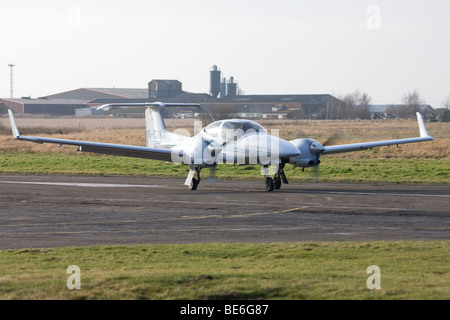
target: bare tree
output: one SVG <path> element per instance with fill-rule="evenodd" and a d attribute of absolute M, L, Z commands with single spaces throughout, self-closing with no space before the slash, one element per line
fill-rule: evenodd
<path fill-rule="evenodd" d="M 442 111 L 441 118 L 440 116 L 442 122 L 450 122 L 450 110 L 448 109 L 446 109 L 446 111 L 445 109 L 443 113 Z"/>
<path fill-rule="evenodd" d="M 418 91 L 415 88 L 414 90 L 405 94 L 402 98 L 402 105 L 398 108 L 397 113 L 398 116 L 402 118 L 410 118 L 414 116 L 416 112 L 420 111 L 420 105 L 424 103 L 423 102 Z"/>
<path fill-rule="evenodd" d="M 237 118 L 239 115 L 237 111 L 238 111 L 236 107 L 232 105 L 222 105 L 214 108 L 214 109 L 207 113 L 200 115 L 200 119 L 204 122 L 203 123 L 209 124 L 215 121 L 227 119 Z"/>
<path fill-rule="evenodd" d="M 335 117 L 339 119 L 352 118 L 366 119 L 370 119 L 370 108 L 371 97 L 366 93 L 361 93 L 358 89 L 353 92 L 347 94 L 340 98 L 345 104 L 345 106 L 341 107 L 338 111 Z"/>
<path fill-rule="evenodd" d="M 356 118 L 363 119 L 371 119 L 371 114 L 370 109 L 371 97 L 366 93 L 362 93 L 364 94 L 360 95 L 358 103 L 358 107 L 354 109 L 354 115 Z"/>
<path fill-rule="evenodd" d="M 448 96 L 441 102 L 441 107 L 446 109 L 450 109 L 450 95 L 446 95 Z"/>
<path fill-rule="evenodd" d="M 349 93 L 339 97 L 340 100 L 344 102 L 344 104 L 343 105 L 339 105 L 335 108 L 334 112 L 330 114 L 330 118 L 333 119 L 333 118 L 338 119 L 347 119 L 353 117 L 353 110 L 359 98 L 360 94 L 361 93 L 357 90 L 356 89 L 353 93 Z"/>

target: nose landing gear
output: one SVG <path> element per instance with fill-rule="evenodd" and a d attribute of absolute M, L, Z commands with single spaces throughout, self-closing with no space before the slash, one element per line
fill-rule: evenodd
<path fill-rule="evenodd" d="M 266 177 L 265 180 L 265 186 L 267 191 L 272 191 L 275 189 L 280 189 L 282 184 L 282 182 L 288 185 L 288 181 L 284 172 L 284 169 L 285 163 L 282 163 L 277 166 L 277 168 L 276 172 L 273 178 L 269 175 L 268 165 L 264 165 L 264 172 Z"/>

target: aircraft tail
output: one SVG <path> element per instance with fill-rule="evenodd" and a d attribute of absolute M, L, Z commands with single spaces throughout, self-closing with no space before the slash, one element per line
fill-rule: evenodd
<path fill-rule="evenodd" d="M 150 148 L 156 148 L 158 144 L 165 140 L 167 134 L 167 130 L 162 116 L 159 108 L 154 107 L 150 107 L 145 110 L 146 134 L 146 146 Z"/>
<path fill-rule="evenodd" d="M 195 107 L 200 108 L 200 104 L 178 103 L 174 103 L 152 102 L 148 103 L 146 102 L 144 103 L 116 103 L 106 104 L 99 107 L 96 109 L 99 110 L 104 108 L 119 107 L 145 107 L 146 135 L 146 146 L 149 148 L 155 148 L 168 147 L 172 144 L 166 142 L 171 134 L 171 133 L 167 131 L 161 112 L 161 109 L 165 107 Z"/>

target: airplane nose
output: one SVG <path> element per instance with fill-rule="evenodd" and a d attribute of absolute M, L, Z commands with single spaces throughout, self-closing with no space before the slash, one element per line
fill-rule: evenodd
<path fill-rule="evenodd" d="M 281 159 L 298 156 L 299 155 L 301 154 L 299 150 L 296 146 L 291 143 L 287 141 L 282 139 L 278 139 L 279 141 L 279 158 Z"/>
<path fill-rule="evenodd" d="M 231 145 L 226 147 L 231 151 L 226 150 L 229 152 L 235 152 L 239 158 L 242 154 L 242 159 L 249 163 L 254 163 L 265 164 L 274 162 L 275 163 L 279 163 L 279 161 L 283 159 L 287 160 L 291 157 L 295 157 L 301 154 L 300 150 L 293 144 L 278 137 L 267 134 L 260 133 L 256 133 L 247 136 L 240 140 L 236 145 L 236 149 L 232 148 Z"/>
<path fill-rule="evenodd" d="M 296 146 L 289 142 L 280 138 L 273 136 L 265 136 L 269 139 L 265 140 L 263 136 L 259 138 L 259 150 L 263 155 L 267 155 L 270 159 L 275 160 L 282 159 L 286 159 L 290 157 L 294 157 L 300 155 L 300 151 Z"/>
<path fill-rule="evenodd" d="M 325 147 L 316 141 L 317 142 L 313 142 L 310 146 L 310 152 L 317 155 L 325 151 Z"/>

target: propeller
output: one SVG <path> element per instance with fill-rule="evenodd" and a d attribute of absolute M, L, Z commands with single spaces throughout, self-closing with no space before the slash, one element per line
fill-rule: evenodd
<path fill-rule="evenodd" d="M 206 153 L 209 157 L 206 162 L 209 166 L 209 170 L 210 174 L 208 181 L 215 182 L 217 181 L 217 176 L 216 174 L 218 159 L 222 150 L 222 145 L 219 143 L 214 139 L 205 139 L 207 140 L 203 140 L 207 143 L 206 150 L 207 148 Z"/>
<path fill-rule="evenodd" d="M 340 139 L 340 135 L 336 133 L 334 133 L 326 139 L 322 144 L 324 146 L 328 146 L 334 144 Z"/>
<path fill-rule="evenodd" d="M 310 181 L 318 183 L 320 180 L 320 173 L 319 169 L 320 159 L 320 154 L 325 150 L 324 146 L 316 141 L 315 141 L 313 142 L 312 142 L 309 148 L 312 155 L 313 155 L 314 159 L 314 160 L 309 161 L 313 167 Z"/>
<path fill-rule="evenodd" d="M 217 172 L 217 163 L 215 163 L 209 168 L 209 172 L 210 174 L 208 180 L 210 182 L 217 182 L 218 180 L 216 172 Z"/>
<path fill-rule="evenodd" d="M 312 168 L 310 181 L 312 182 L 319 183 L 320 181 L 320 173 L 319 166 L 317 165 Z"/>
<path fill-rule="evenodd" d="M 318 163 L 314 165 L 311 174 L 311 181 L 316 183 L 320 182 L 320 171 L 319 167 L 320 159 L 320 154 L 326 149 L 323 147 L 328 146 L 334 144 L 340 139 L 340 135 L 338 133 L 334 133 L 326 139 L 322 144 L 315 142 L 313 142 L 310 146 L 310 150 L 312 154 L 316 156 L 316 160 L 314 160 Z"/>
<path fill-rule="evenodd" d="M 320 163 L 320 156 L 325 150 L 325 146 L 339 138 L 339 134 L 333 134 L 325 140 L 326 141 L 322 144 L 315 140 L 310 138 L 302 138 L 289 141 L 298 148 L 301 154 L 297 156 L 289 158 L 289 163 L 297 167 L 302 167 L 304 171 L 304 167 L 312 167 L 310 180 L 313 182 L 319 182 L 320 174 L 318 167 Z"/>

